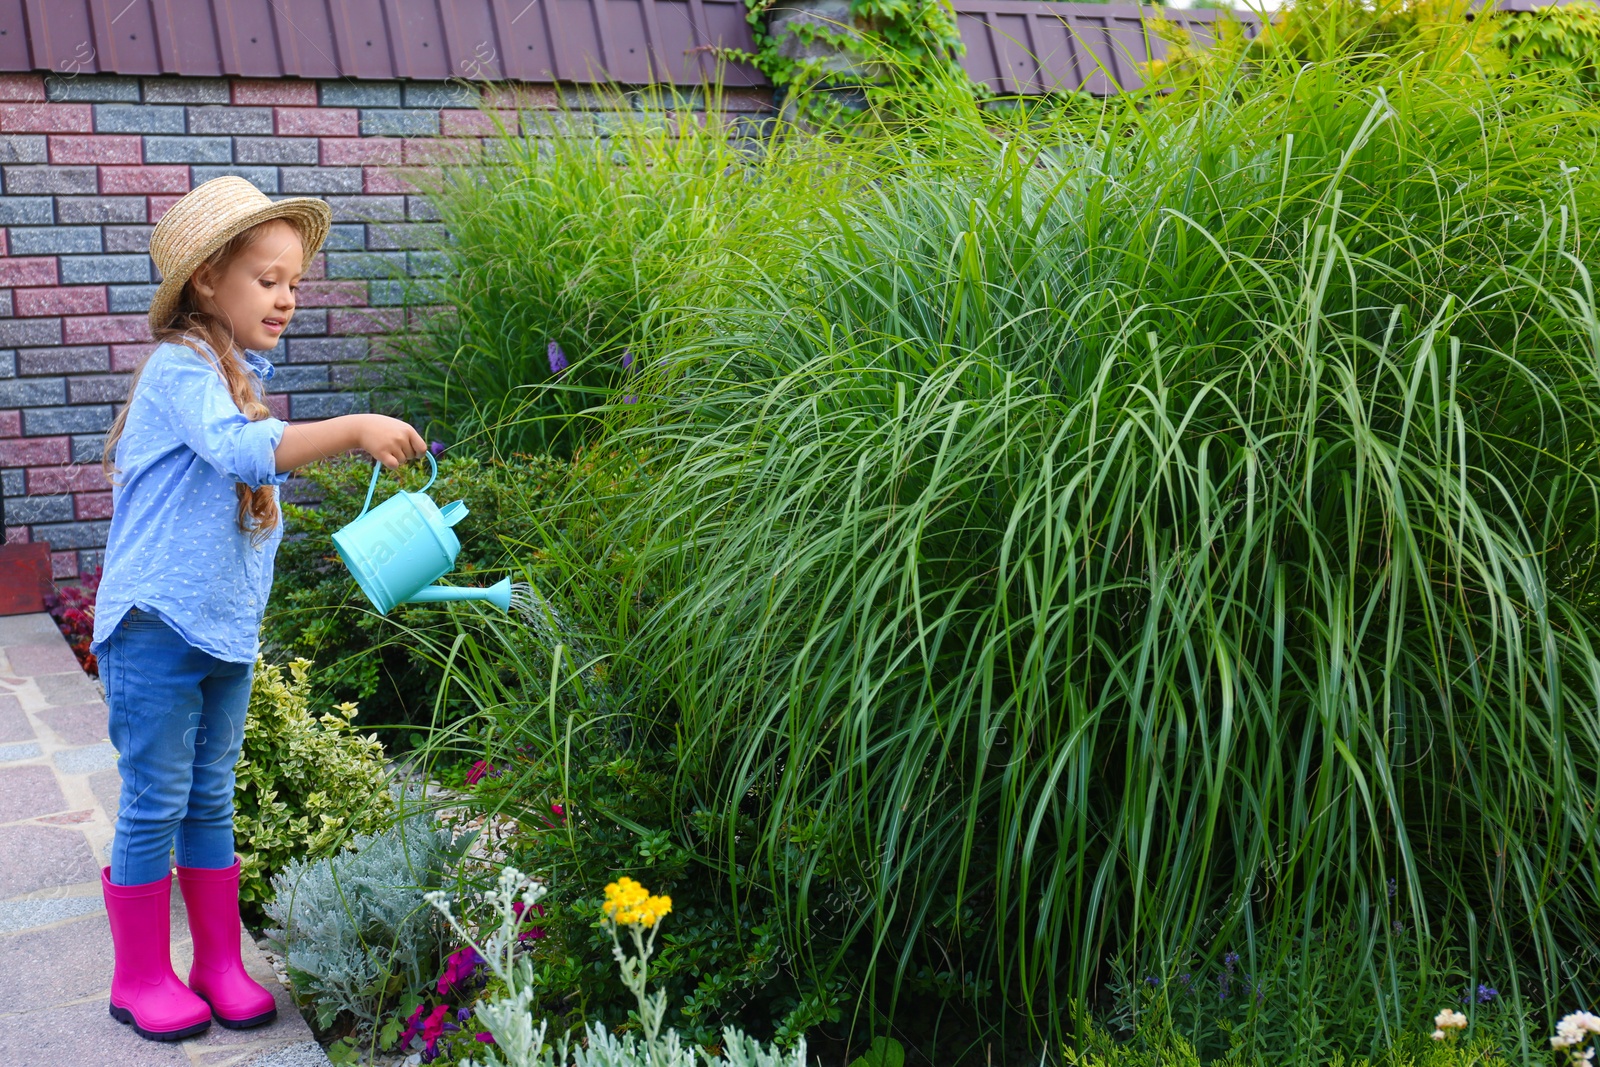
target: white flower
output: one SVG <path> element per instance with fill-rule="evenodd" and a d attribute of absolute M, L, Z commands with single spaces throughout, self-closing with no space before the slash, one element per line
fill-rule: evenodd
<path fill-rule="evenodd" d="M 1584 1043 L 1587 1034 L 1600 1034 L 1600 1017 L 1588 1012 L 1575 1012 L 1561 1019 L 1557 1027 L 1557 1033 L 1563 1044 L 1552 1047 L 1570 1047 Z"/>
<path fill-rule="evenodd" d="M 1445 1039 L 1446 1035 L 1442 1029 L 1437 1029 L 1431 1033 L 1432 1040 L 1441 1041 Z"/>
<path fill-rule="evenodd" d="M 1463 1029 L 1467 1026 L 1467 1019 L 1465 1015 L 1447 1008 L 1439 1012 L 1434 1021 L 1438 1030 Z"/>

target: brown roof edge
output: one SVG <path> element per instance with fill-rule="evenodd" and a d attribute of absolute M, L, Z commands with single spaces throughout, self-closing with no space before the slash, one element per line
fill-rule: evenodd
<path fill-rule="evenodd" d="M 768 81 L 749 64 L 720 62 L 712 53 L 719 47 L 747 51 L 755 48 L 743 0 L 0 0 L 0 70 L 155 75 L 443 80 L 452 78 L 533 83 L 701 84 L 717 81 L 730 88 L 766 86 Z M 1141 86 L 1138 64 L 1166 54 L 1166 43 L 1149 33 L 1146 22 L 1157 17 L 1177 21 L 1204 42 L 1218 19 L 1237 18 L 1253 36 L 1259 19 L 1252 13 L 1039 0 L 954 0 L 968 75 L 1001 93 L 1034 93 L 1081 88 L 1100 95 Z M 1526 10 L 1551 0 L 1497 0 L 1502 9 Z"/>
<path fill-rule="evenodd" d="M 741 0 L 315 0 L 0 0 L 0 71 L 153 75 L 441 80 L 455 78 L 498 81 L 697 85 L 720 78 L 726 87 L 762 86 L 768 82 L 749 64 L 719 63 L 711 53 L 718 46 L 749 51 L 755 46 Z"/>

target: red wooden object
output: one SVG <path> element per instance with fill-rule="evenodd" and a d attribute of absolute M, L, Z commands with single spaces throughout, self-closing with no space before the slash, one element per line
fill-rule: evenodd
<path fill-rule="evenodd" d="M 0 616 L 40 612 L 45 610 L 44 597 L 54 589 L 49 543 L 45 542 L 0 545 Z"/>

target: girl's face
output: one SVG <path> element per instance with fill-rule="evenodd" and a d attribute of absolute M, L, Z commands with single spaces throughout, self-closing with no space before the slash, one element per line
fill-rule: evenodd
<path fill-rule="evenodd" d="M 261 225 L 262 234 L 229 264 L 217 279 L 204 272 L 197 270 L 192 283 L 201 309 L 213 315 L 232 331 L 235 342 L 243 349 L 260 351 L 274 349 L 294 313 L 304 248 L 297 230 L 285 220 L 275 219 Z"/>

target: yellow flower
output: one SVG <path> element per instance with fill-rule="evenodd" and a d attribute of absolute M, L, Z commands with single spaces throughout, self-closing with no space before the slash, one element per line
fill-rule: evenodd
<path fill-rule="evenodd" d="M 605 887 L 605 899 L 603 909 L 607 916 L 619 925 L 631 925 L 654 926 L 671 910 L 671 899 L 667 896 L 652 896 L 641 884 L 625 876 Z"/>

